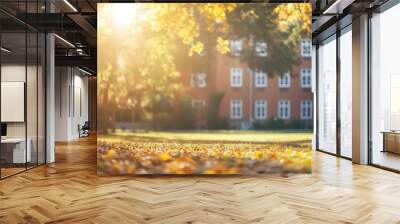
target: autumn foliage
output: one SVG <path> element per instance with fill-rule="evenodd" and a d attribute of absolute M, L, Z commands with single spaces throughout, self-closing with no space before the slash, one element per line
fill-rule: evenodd
<path fill-rule="evenodd" d="M 253 174 L 276 173 L 307 173 L 311 172 L 311 151 L 308 144 L 287 144 L 283 148 L 281 144 L 256 144 L 244 143 L 236 144 L 219 142 L 213 143 L 185 142 L 178 142 L 174 141 L 166 142 L 156 142 L 143 140 L 137 141 L 128 141 L 103 138 L 99 140 L 98 159 L 98 172 L 101 174 Z"/>

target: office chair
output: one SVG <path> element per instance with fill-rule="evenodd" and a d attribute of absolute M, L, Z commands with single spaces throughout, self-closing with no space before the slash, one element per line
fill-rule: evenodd
<path fill-rule="evenodd" d="M 84 125 L 83 126 L 79 128 L 79 127 L 78 125 L 79 131 L 79 138 L 81 137 L 85 137 L 89 136 L 90 125 L 89 121 L 85 121 Z"/>

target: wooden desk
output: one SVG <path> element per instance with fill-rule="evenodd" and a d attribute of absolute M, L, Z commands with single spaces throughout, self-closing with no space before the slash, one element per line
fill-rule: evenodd
<path fill-rule="evenodd" d="M 381 132 L 383 135 L 383 151 L 381 152 L 389 152 L 393 153 L 400 154 L 400 131 L 389 131 L 387 132 Z"/>
<path fill-rule="evenodd" d="M 31 162 L 31 147 L 32 143 L 30 138 L 28 138 L 26 142 L 28 143 L 26 149 L 26 153 L 25 150 L 25 138 L 4 138 L 6 139 L 1 139 L 1 141 L 2 159 L 3 159 L 8 163 L 18 164 L 22 163 Z"/>

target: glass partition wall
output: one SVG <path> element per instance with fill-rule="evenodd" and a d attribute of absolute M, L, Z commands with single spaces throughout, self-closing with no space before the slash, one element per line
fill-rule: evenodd
<path fill-rule="evenodd" d="M 336 36 L 332 36 L 320 44 L 318 50 L 318 133 L 318 147 L 320 150 L 335 154 L 336 152 L 336 135 L 337 131 L 336 126 L 336 76 L 337 78 L 336 69 Z"/>
<path fill-rule="evenodd" d="M 400 50 L 400 34 L 396 28 L 400 19 L 400 3 L 391 8 L 378 14 L 374 14 L 371 20 L 371 57 L 370 110 L 370 139 L 372 143 L 370 151 L 370 162 L 374 165 L 386 168 L 393 170 L 400 171 L 400 102 L 399 98 L 400 94 L 400 65 L 398 57 Z"/>
<path fill-rule="evenodd" d="M 352 158 L 352 38 L 351 25 L 341 31 L 340 42 L 339 56 L 340 72 L 340 88 L 340 104 L 339 108 L 340 112 L 340 155 L 347 158 Z"/>
<path fill-rule="evenodd" d="M 30 162 L 30 152 L 26 150 L 29 145 L 26 140 L 27 128 L 25 115 L 26 109 L 25 105 L 26 83 L 27 72 L 26 71 L 26 32 L 18 32 L 8 33 L 2 32 L 1 37 L 2 54 L 1 59 L 1 108 L 1 142 L 0 146 L 2 166 L 1 167 L 1 178 L 26 170 L 26 161 Z"/>
<path fill-rule="evenodd" d="M 400 21 L 400 4 L 390 1 L 377 8 L 369 19 L 368 46 L 369 57 L 368 64 L 368 116 L 369 120 L 368 141 L 368 164 L 391 170 L 400 173 L 400 65 L 398 57 L 400 50 L 400 32 L 396 29 L 398 21 Z M 352 28 L 351 24 L 336 33 L 335 37 L 331 37 L 317 44 L 317 92 L 316 96 L 317 100 L 317 149 L 349 159 L 352 158 L 352 58 Z"/>
<path fill-rule="evenodd" d="M 352 65 L 352 27 L 349 25 L 318 44 L 317 57 L 316 61 L 317 65 L 317 99 L 318 101 L 316 109 L 317 116 L 317 150 L 340 156 L 351 160 L 352 155 Z"/>
<path fill-rule="evenodd" d="M 45 68 L 45 35 L 32 28 L 26 24 L 15 21 L 13 17 L 0 11 L 0 19 L 10 21 L 7 23 L 0 23 L 0 39 L 1 51 L 0 64 L 1 68 L 0 79 L 1 84 L 0 88 L 1 96 L 0 114 L 1 126 L 0 161 L 0 178 L 2 179 L 15 174 L 45 163 Z M 18 2 L 18 7 L 26 12 L 38 12 L 40 1 L 34 1 L 27 4 L 23 2 Z M 11 22 L 13 26 L 6 26 Z"/>

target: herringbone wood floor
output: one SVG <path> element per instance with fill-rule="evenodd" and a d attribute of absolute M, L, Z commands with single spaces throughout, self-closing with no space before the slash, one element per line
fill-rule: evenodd
<path fill-rule="evenodd" d="M 0 223 L 153 223 L 324 223 L 400 223 L 400 175 L 381 170 L 373 167 L 353 165 L 348 161 L 320 153 L 314 153 L 313 175 L 295 175 L 287 177 L 269 176 L 252 177 L 248 176 L 206 177 L 197 176 L 185 177 L 100 177 L 96 176 L 96 142 L 94 138 L 87 138 L 81 141 L 57 145 L 57 163 L 43 166 L 19 175 L 0 181 Z"/>

